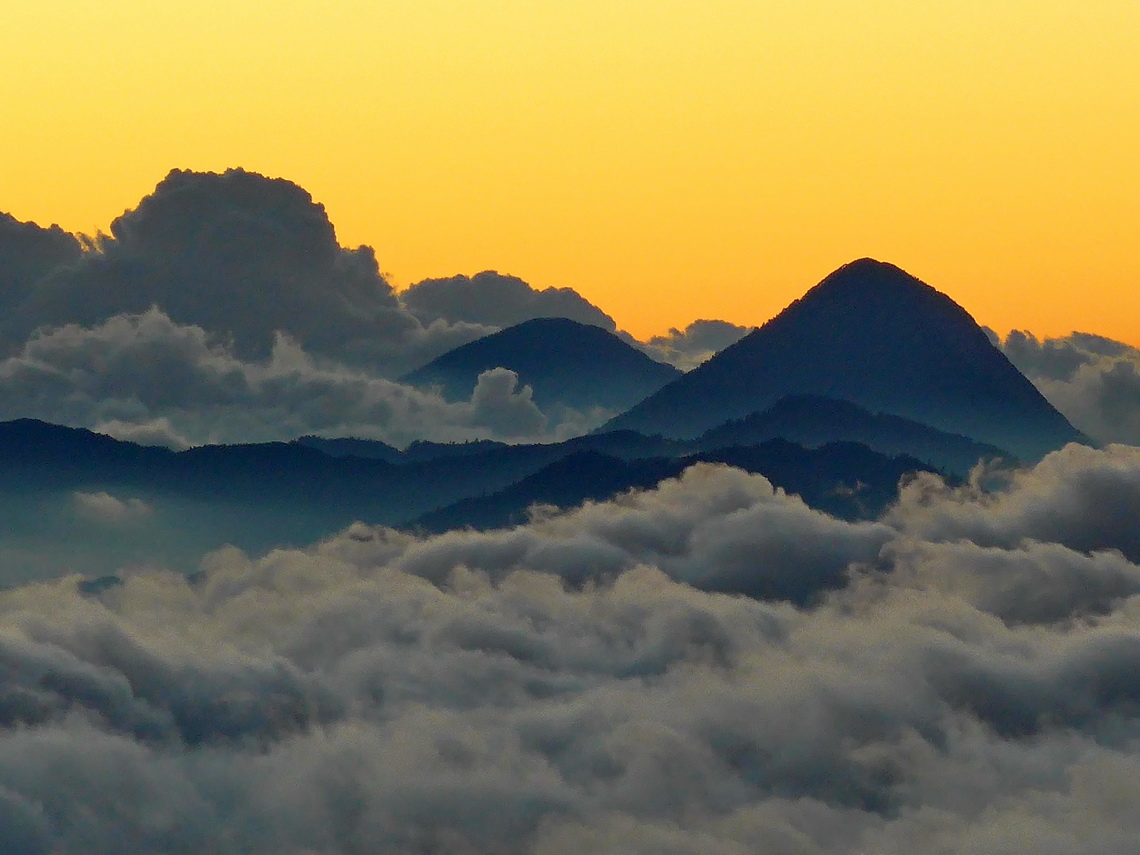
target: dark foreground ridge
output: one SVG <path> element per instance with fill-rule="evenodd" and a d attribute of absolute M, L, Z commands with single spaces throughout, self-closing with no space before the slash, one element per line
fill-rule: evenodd
<path fill-rule="evenodd" d="M 694 437 L 716 425 L 765 410 L 787 395 L 815 395 L 852 402 L 874 412 L 898 415 L 1008 450 L 1024 460 L 1034 460 L 1068 442 L 1085 440 L 992 343 L 970 315 L 951 299 L 893 265 L 862 258 L 835 271 L 771 321 L 605 425 L 601 430 L 626 429 L 681 438 Z"/>

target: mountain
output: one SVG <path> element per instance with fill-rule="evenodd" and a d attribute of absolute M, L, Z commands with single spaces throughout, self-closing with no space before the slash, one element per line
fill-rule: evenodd
<path fill-rule="evenodd" d="M 780 438 L 811 448 L 834 442 L 857 442 L 885 455 L 907 455 L 957 475 L 965 475 L 979 460 L 1000 458 L 1007 463 L 1015 463 L 1011 454 L 998 447 L 977 442 L 967 437 L 942 431 L 903 417 L 883 413 L 873 414 L 856 404 L 831 398 L 804 395 L 783 397 L 767 410 L 727 422 L 702 434 L 693 444 L 703 449 L 753 445 Z"/>
<path fill-rule="evenodd" d="M 598 407 L 613 410 L 626 409 L 681 375 L 673 366 L 657 362 L 604 329 L 564 318 L 538 318 L 521 323 L 454 349 L 401 378 L 401 382 L 419 386 L 440 386 L 446 398 L 469 399 L 481 372 L 502 366 L 516 372 L 521 384 L 532 386 L 535 402 L 541 406 L 560 404 L 579 409 Z"/>
<path fill-rule="evenodd" d="M 1067 442 L 1085 440 L 992 343 L 968 313 L 954 301 L 895 266 L 866 258 L 842 266 L 764 325 L 603 426 L 602 430 L 631 429 L 644 433 L 689 438 L 729 420 L 765 410 L 787 395 L 814 395 L 853 402 L 873 412 L 890 413 L 1006 449 L 1025 460 L 1034 460 Z"/>
<path fill-rule="evenodd" d="M 364 441 L 319 443 L 299 442 L 196 447 L 183 451 L 141 446 L 87 431 L 28 420 L 0 423 L 0 515 L 6 527 L 0 542 L 0 586 L 56 574 L 62 568 L 95 578 L 123 566 L 151 564 L 191 571 L 207 551 L 229 544 L 250 552 L 314 542 L 359 520 L 396 526 L 493 525 L 519 518 L 535 501 L 567 507 L 635 487 L 650 487 L 697 461 L 722 462 L 763 474 L 820 509 L 843 516 L 878 507 L 894 497 L 899 475 L 925 466 L 919 461 L 885 457 L 862 446 L 833 444 L 813 451 L 780 440 L 755 447 L 699 451 L 691 444 L 625 431 L 579 437 L 562 443 L 506 446 L 469 444 L 429 447 L 427 459 Z M 345 455 L 351 448 L 373 456 Z"/>

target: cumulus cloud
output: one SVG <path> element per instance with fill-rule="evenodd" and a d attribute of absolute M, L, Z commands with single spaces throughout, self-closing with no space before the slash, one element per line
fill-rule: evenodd
<path fill-rule="evenodd" d="M 671 328 L 666 335 L 654 336 L 646 343 L 634 342 L 649 355 L 663 362 L 667 362 L 684 371 L 692 369 L 750 332 L 752 328 L 720 320 L 695 320 L 682 330 Z"/>
<path fill-rule="evenodd" d="M 77 238 L 54 225 L 49 228 L 42 228 L 34 223 L 22 222 L 8 214 L 0 213 L 0 312 L 9 313 L 39 280 L 55 269 L 79 261 L 83 254 L 83 246 Z"/>
<path fill-rule="evenodd" d="M 33 417 L 64 424 L 101 429 L 117 437 L 180 448 L 190 444 L 279 440 L 315 433 L 380 439 L 401 446 L 417 439 L 455 441 L 475 438 L 540 439 L 564 438 L 593 426 L 583 414 L 563 410 L 554 422 L 534 404 L 529 387 L 518 387 L 516 375 L 502 368 L 483 374 L 470 400 L 450 404 L 433 392 L 417 390 L 337 362 L 321 359 L 280 333 L 266 359 L 244 359 L 227 344 L 198 326 L 177 323 L 161 310 L 153 308 L 137 315 L 119 315 L 92 327 L 69 325 L 39 332 L 16 354 L 0 361 L 0 418 Z"/>
<path fill-rule="evenodd" d="M 1140 446 L 1140 351 L 1123 343 L 1092 334 L 1076 332 L 1066 337 L 1040 340 L 1028 332 L 1013 331 L 1000 346 L 1008 358 L 1035 384 L 1045 397 L 1079 429 L 1100 442 L 1116 442 Z"/>
<path fill-rule="evenodd" d="M 878 523 L 851 524 L 825 518 L 752 475 L 704 465 L 655 489 L 534 521 L 509 531 L 419 537 L 360 524 L 314 547 L 251 557 L 229 548 L 210 556 L 197 577 L 141 571 L 102 591 L 80 590 L 74 577 L 0 592 L 0 819 L 19 852 L 97 851 L 575 853 L 586 851 L 717 853 L 1131 852 L 1140 831 L 1135 802 L 1140 796 L 1140 573 L 1129 532 L 1120 524 L 1079 535 L 1080 501 L 1065 526 L 1049 528 L 1027 511 L 1029 495 L 1056 511 L 1117 472 L 1113 490 L 1129 503 L 1140 451 L 1119 449 L 1059 452 L 1009 485 L 1002 501 L 928 484 L 907 493 L 895 515 Z M 969 505 L 993 517 L 999 543 L 972 543 L 945 520 L 973 518 Z M 793 591 L 815 589 L 796 603 L 732 593 Z"/>
<path fill-rule="evenodd" d="M 498 328 L 505 328 L 534 318 L 561 317 L 600 327 L 612 332 L 616 329 L 614 319 L 569 288 L 553 288 L 537 289 L 520 279 L 493 271 L 484 271 L 473 276 L 459 275 L 447 278 L 426 279 L 408 288 L 399 295 L 401 303 L 423 323 L 441 320 L 454 324 L 463 323 Z"/>
<path fill-rule="evenodd" d="M 82 257 L 22 284 L 27 289 L 0 326 L 11 350 L 40 327 L 69 324 L 96 325 L 122 313 L 140 313 L 155 305 L 179 324 L 197 326 L 230 340 L 236 353 L 247 359 L 267 357 L 279 332 L 311 350 L 394 377 L 491 330 L 476 324 L 453 324 L 431 317 L 422 322 L 403 309 L 379 268 L 371 247 L 341 248 L 325 211 L 305 190 L 290 182 L 233 169 L 220 174 L 173 170 L 137 207 L 122 214 Z M 57 244 L 65 239 L 51 234 Z"/>

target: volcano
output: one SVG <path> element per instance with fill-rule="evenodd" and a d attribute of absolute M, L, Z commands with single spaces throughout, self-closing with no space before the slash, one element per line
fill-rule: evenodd
<path fill-rule="evenodd" d="M 532 386 L 535 402 L 542 406 L 560 404 L 580 409 L 599 407 L 615 412 L 631 407 L 681 374 L 674 366 L 657 362 L 604 329 L 565 318 L 537 318 L 521 323 L 454 349 L 401 378 L 401 382 L 423 387 L 436 385 L 448 399 L 461 400 L 470 397 L 481 373 L 496 367 L 504 367 L 516 372 L 521 384 Z"/>
<path fill-rule="evenodd" d="M 763 326 L 606 424 L 601 430 L 629 429 L 676 438 L 691 438 L 726 421 L 765 410 L 787 395 L 812 395 L 852 402 L 873 412 L 895 414 L 1006 449 L 1025 460 L 1034 460 L 1070 441 L 1087 441 L 992 344 L 982 328 L 952 299 L 895 266 L 865 257 L 839 268 Z"/>

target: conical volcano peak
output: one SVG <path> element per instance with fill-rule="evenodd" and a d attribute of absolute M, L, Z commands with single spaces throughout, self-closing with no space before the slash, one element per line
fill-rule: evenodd
<path fill-rule="evenodd" d="M 912 359 L 932 348 L 944 348 L 953 340 L 960 356 L 973 365 L 983 351 L 993 350 L 984 333 L 967 311 L 948 296 L 894 265 L 869 258 L 861 258 L 838 268 L 765 325 L 769 333 L 780 330 L 795 340 L 826 339 L 851 358 L 858 354 L 866 362 L 875 351 L 884 359 L 898 358 L 907 352 Z"/>
<path fill-rule="evenodd" d="M 767 409 L 784 395 L 812 395 L 852 402 L 872 412 L 893 414 L 1009 450 L 1027 460 L 1081 437 L 994 346 L 969 313 L 950 298 L 896 266 L 864 257 L 834 271 L 769 322 L 606 425 L 610 429 L 629 429 L 680 437 L 693 436 L 722 422 Z"/>
<path fill-rule="evenodd" d="M 807 292 L 797 303 L 830 300 L 840 302 L 856 301 L 863 304 L 884 301 L 899 301 L 909 305 L 917 303 L 929 305 L 953 305 L 965 314 L 950 298 L 895 265 L 870 258 L 861 258 L 840 267 Z"/>

